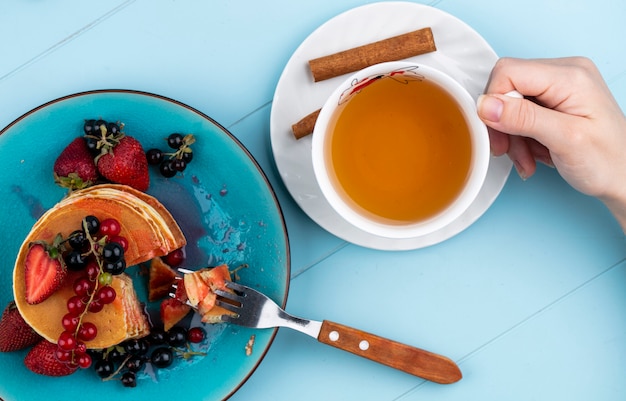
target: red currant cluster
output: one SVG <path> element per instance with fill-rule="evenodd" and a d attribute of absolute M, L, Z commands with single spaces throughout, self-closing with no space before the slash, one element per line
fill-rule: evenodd
<path fill-rule="evenodd" d="M 165 177 L 172 177 L 178 173 L 184 171 L 193 158 L 193 153 L 191 146 L 195 141 L 195 137 L 191 134 L 184 135 L 179 133 L 172 133 L 167 138 L 168 147 L 174 150 L 169 153 L 163 152 L 157 148 L 151 148 L 145 153 L 149 164 L 159 166 L 160 174 Z"/>
<path fill-rule="evenodd" d="M 101 222 L 94 216 L 88 216 L 83 219 L 83 228 L 70 234 L 67 241 L 71 248 L 64 256 L 67 269 L 75 271 L 84 271 L 84 275 L 77 278 L 73 284 L 74 295 L 67 300 L 67 313 L 62 319 L 61 323 L 64 329 L 58 338 L 56 356 L 59 361 L 85 368 L 91 367 L 92 359 L 87 352 L 86 342 L 93 340 L 97 335 L 97 328 L 95 324 L 85 320 L 87 313 L 99 313 L 105 306 L 113 302 L 117 295 L 115 289 L 111 286 L 113 275 L 121 274 L 125 268 L 124 252 L 128 245 L 127 239 L 120 236 L 121 227 L 118 221 L 112 218 L 106 219 Z"/>

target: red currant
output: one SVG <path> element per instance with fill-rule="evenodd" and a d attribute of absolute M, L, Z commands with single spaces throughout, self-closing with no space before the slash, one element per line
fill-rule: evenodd
<path fill-rule="evenodd" d="M 77 341 L 76 345 L 75 350 L 74 349 L 75 354 L 83 354 L 87 352 L 87 347 L 85 343 L 81 341 Z"/>
<path fill-rule="evenodd" d="M 203 341 L 205 337 L 205 331 L 200 327 L 193 327 L 189 329 L 187 333 L 188 341 L 192 343 L 199 343 Z"/>
<path fill-rule="evenodd" d="M 83 278 L 78 278 L 74 283 L 73 289 L 76 295 L 82 298 L 89 296 L 95 287 L 95 283 L 89 280 L 89 279 L 85 277 Z"/>
<path fill-rule="evenodd" d="M 67 351 L 71 351 L 75 349 L 76 347 L 77 341 L 73 333 L 67 331 L 63 331 L 60 335 L 57 341 L 57 344 L 61 350 Z"/>
<path fill-rule="evenodd" d="M 121 245 L 124 250 L 125 251 L 129 250 L 128 249 L 129 244 L 127 239 L 124 237 L 118 235 L 116 236 L 109 237 L 109 242 L 115 242 Z"/>
<path fill-rule="evenodd" d="M 173 251 L 164 257 L 164 259 L 165 263 L 172 267 L 177 267 L 181 265 L 184 261 L 186 256 L 183 248 L 180 248 Z"/>
<path fill-rule="evenodd" d="M 96 325 L 90 322 L 83 322 L 77 333 L 79 339 L 83 341 L 90 341 L 94 339 L 97 335 L 97 329 Z"/>
<path fill-rule="evenodd" d="M 104 307 L 104 304 L 103 304 L 97 300 L 95 300 L 90 303 L 88 308 L 89 312 L 93 313 L 97 313 L 101 311 Z"/>
<path fill-rule="evenodd" d="M 72 352 L 58 348 L 55 352 L 55 356 L 58 361 L 63 362 L 69 362 L 72 358 Z"/>
<path fill-rule="evenodd" d="M 116 294 L 115 289 L 114 289 L 110 286 L 104 286 L 106 287 L 102 287 L 97 291 L 96 296 L 96 300 L 103 304 L 104 305 L 112 303 L 115 299 L 116 298 Z"/>
<path fill-rule="evenodd" d="M 92 359 L 89 354 L 85 353 L 78 354 L 78 358 L 77 363 L 80 368 L 86 369 L 90 367 L 92 363 Z"/>
<path fill-rule="evenodd" d="M 79 317 L 68 313 L 62 319 L 62 325 L 65 330 L 69 332 L 74 332 L 77 328 L 80 320 Z"/>
<path fill-rule="evenodd" d="M 107 235 L 109 239 L 114 236 L 118 236 L 121 231 L 121 225 L 116 219 L 112 218 L 107 218 L 100 222 L 99 234 L 103 235 Z"/>
<path fill-rule="evenodd" d="M 86 309 L 87 305 L 83 302 L 82 297 L 76 295 L 71 297 L 70 297 L 67 302 L 67 307 L 69 314 L 76 316 L 80 316 Z"/>
<path fill-rule="evenodd" d="M 100 272 L 100 268 L 95 260 L 89 260 L 85 269 L 85 271 L 89 280 L 94 281 L 97 279 Z"/>

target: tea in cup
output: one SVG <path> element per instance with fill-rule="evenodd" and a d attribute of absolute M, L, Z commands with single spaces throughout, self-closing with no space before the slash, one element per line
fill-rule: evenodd
<path fill-rule="evenodd" d="M 315 176 L 325 198 L 336 212 L 355 227 L 372 234 L 388 238 L 414 238 L 432 233 L 446 226 L 462 215 L 477 197 L 486 175 L 489 161 L 489 141 L 486 127 L 477 116 L 475 102 L 468 92 L 453 78 L 435 68 L 408 62 L 389 62 L 368 67 L 354 74 L 335 90 L 325 103 L 317 119 L 312 140 L 312 157 Z"/>

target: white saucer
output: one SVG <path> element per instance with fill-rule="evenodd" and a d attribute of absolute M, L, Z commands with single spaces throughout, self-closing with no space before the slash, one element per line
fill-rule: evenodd
<path fill-rule="evenodd" d="M 311 136 L 296 140 L 291 131 L 291 126 L 309 113 L 320 108 L 336 86 L 346 79 L 342 76 L 315 83 L 308 67 L 308 60 L 425 27 L 431 27 L 437 48 L 435 52 L 408 59 L 416 62 L 442 69 L 465 86 L 475 99 L 483 92 L 491 70 L 498 58 L 494 51 L 478 33 L 458 19 L 440 10 L 419 4 L 403 2 L 385 2 L 362 6 L 338 15 L 318 28 L 299 46 L 286 65 L 278 83 L 274 96 L 270 122 L 272 148 L 276 164 L 281 177 L 291 195 L 308 216 L 327 231 L 351 243 L 370 248 L 384 250 L 407 250 L 421 248 L 441 242 L 463 231 L 479 218 L 491 205 L 502 189 L 511 170 L 512 164 L 507 157 L 492 158 L 485 183 L 477 199 L 465 214 L 457 220 L 434 234 L 406 239 L 393 239 L 376 236 L 355 228 L 338 215 L 324 198 L 314 176 L 311 154 Z"/>

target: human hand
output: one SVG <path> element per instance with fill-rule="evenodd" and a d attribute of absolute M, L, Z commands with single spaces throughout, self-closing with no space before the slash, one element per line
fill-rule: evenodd
<path fill-rule="evenodd" d="M 478 114 L 489 128 L 492 153 L 497 156 L 508 154 L 521 177 L 525 179 L 533 175 L 538 161 L 555 167 L 566 181 L 579 191 L 599 198 L 605 203 L 626 229 L 626 117 L 613 97 L 596 66 L 589 59 L 577 57 L 573 58 L 530 60 L 504 58 L 499 60 L 493 70 L 485 92 L 478 100 Z M 515 89 L 527 98 L 521 99 L 502 95 Z"/>

